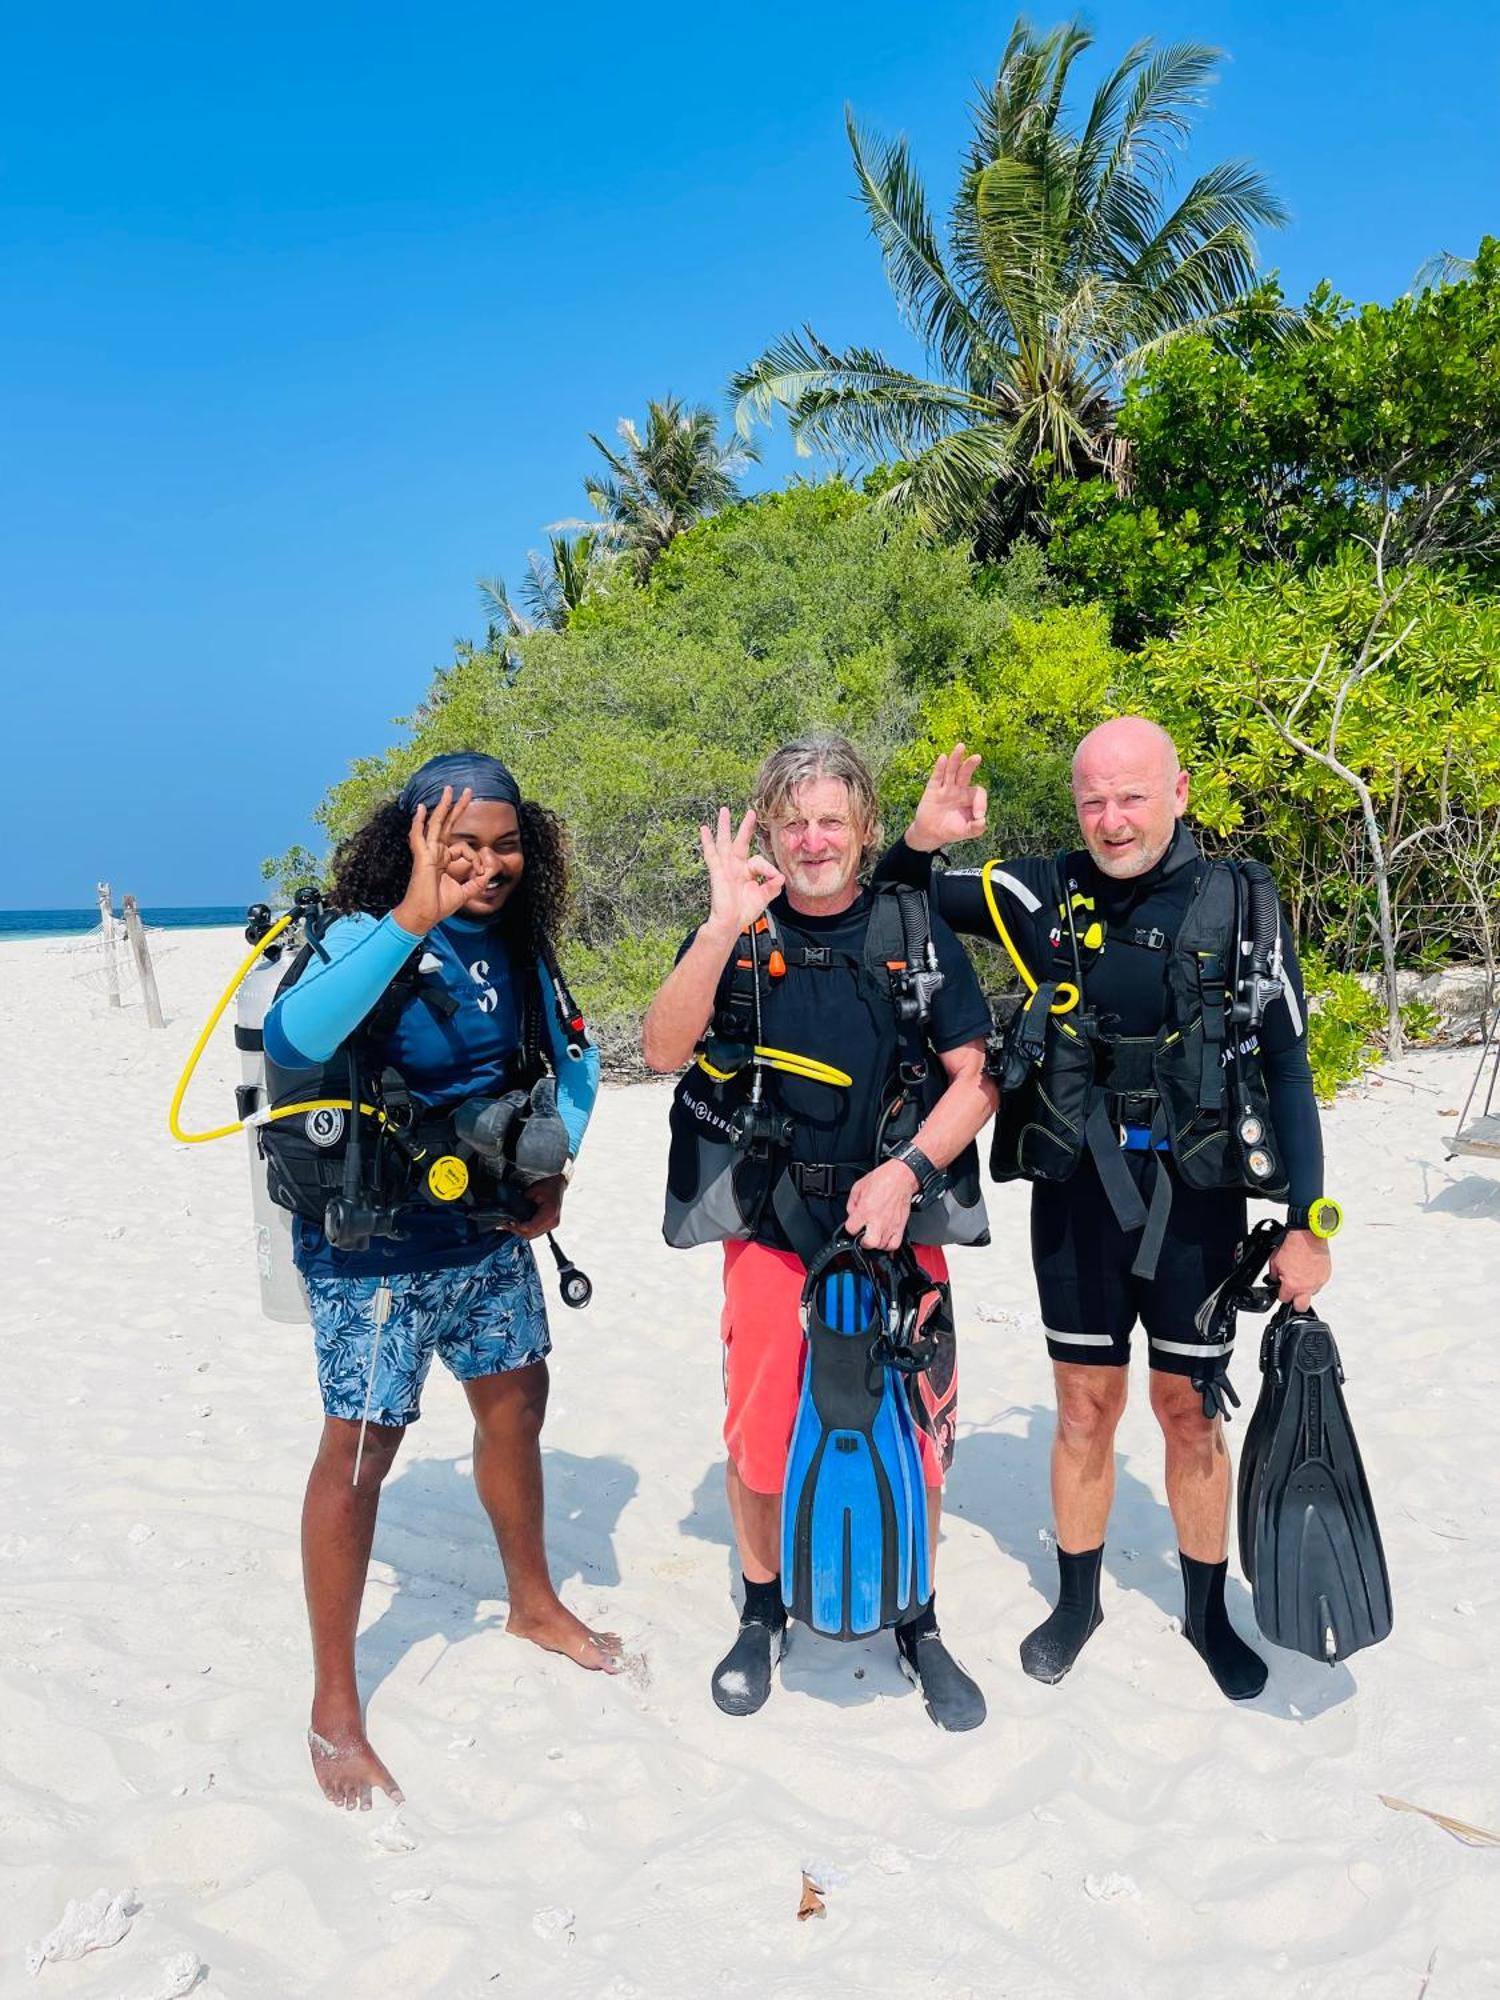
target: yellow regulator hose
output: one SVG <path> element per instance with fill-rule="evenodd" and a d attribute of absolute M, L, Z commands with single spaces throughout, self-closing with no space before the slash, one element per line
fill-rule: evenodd
<path fill-rule="evenodd" d="M 172 1137 L 185 1144 L 205 1143 L 232 1136 L 245 1128 L 320 1109 L 352 1110 L 350 1099 L 316 1100 L 255 1113 L 249 1118 L 200 1132 L 185 1131 L 179 1119 L 185 1095 L 204 1050 L 225 1011 L 246 976 L 268 947 L 297 919 L 295 911 L 280 918 L 240 964 L 200 1032 L 180 1076 L 169 1107 L 168 1122 Z M 360 1103 L 359 1112 L 372 1118 L 382 1115 L 373 1107 Z"/>
<path fill-rule="evenodd" d="M 986 862 L 981 874 L 983 891 L 998 938 L 1031 995 L 1036 993 L 1038 985 L 1019 953 L 1004 922 L 994 890 L 992 876 L 1000 867 L 997 861 Z M 1064 1014 L 1078 1005 L 1080 997 L 1077 986 L 1070 982 L 1059 982 L 1056 996 L 1048 1011 L 1055 1015 Z"/>
<path fill-rule="evenodd" d="M 852 1087 L 853 1078 L 847 1073 L 807 1055 L 756 1045 L 752 1051 L 753 1062 L 809 1080 L 844 1088 Z M 697 1060 L 699 1068 L 717 1081 L 724 1082 L 739 1072 L 721 1070 L 709 1062 L 706 1056 L 700 1055 Z"/>

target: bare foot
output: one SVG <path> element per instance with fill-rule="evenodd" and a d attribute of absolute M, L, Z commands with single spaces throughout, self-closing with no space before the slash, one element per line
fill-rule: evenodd
<path fill-rule="evenodd" d="M 396 1806 L 404 1803 L 404 1797 L 392 1775 L 374 1751 L 363 1730 L 362 1719 L 356 1712 L 352 1719 L 319 1718 L 315 1708 L 315 1722 L 307 1734 L 313 1769 L 323 1792 L 330 1802 L 347 1810 L 371 1810 L 373 1788 L 384 1790 Z"/>
<path fill-rule="evenodd" d="M 511 1610 L 505 1627 L 510 1634 L 526 1639 L 545 1649 L 565 1655 L 587 1670 L 616 1674 L 622 1667 L 622 1641 L 617 1634 L 593 1632 L 558 1600 L 554 1599 L 551 1605 L 536 1615 L 527 1615 Z"/>

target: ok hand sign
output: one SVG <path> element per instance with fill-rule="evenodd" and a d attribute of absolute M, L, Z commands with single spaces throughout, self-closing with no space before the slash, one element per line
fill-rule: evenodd
<path fill-rule="evenodd" d="M 392 914 L 398 926 L 420 937 L 485 893 L 489 878 L 462 849 L 450 844 L 450 833 L 472 801 L 473 791 L 466 787 L 455 802 L 451 787 L 445 787 L 439 802 L 430 809 L 420 804 L 414 814 L 408 837 L 413 862 L 406 892 Z"/>
<path fill-rule="evenodd" d="M 784 885 L 784 878 L 768 859 L 750 848 L 757 818 L 753 810 L 748 810 L 737 833 L 733 833 L 729 809 L 721 807 L 713 833 L 707 825 L 700 825 L 700 842 L 711 885 L 710 927 L 733 937 L 752 927 Z"/>
<path fill-rule="evenodd" d="M 986 827 L 987 789 L 974 782 L 981 760 L 979 754 L 969 754 L 963 742 L 957 742 L 951 751 L 938 757 L 905 837 L 908 846 L 922 853 L 980 837 Z"/>

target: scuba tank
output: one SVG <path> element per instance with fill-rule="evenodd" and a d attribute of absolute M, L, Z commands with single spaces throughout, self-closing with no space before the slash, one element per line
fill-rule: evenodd
<path fill-rule="evenodd" d="M 287 1323 L 303 1323 L 309 1319 L 302 1282 L 293 1260 L 291 1212 L 271 1201 L 255 1128 L 247 1123 L 245 1130 L 251 1185 L 255 1252 L 262 1312 L 270 1320 Z M 277 966 L 262 960 L 242 982 L 237 995 L 235 1038 L 240 1054 L 242 1082 L 235 1096 L 246 1119 L 267 1105 L 261 1035 L 264 1019 L 279 985 L 281 973 Z"/>
<path fill-rule="evenodd" d="M 252 1192 L 253 1231 L 261 1307 L 266 1318 L 283 1323 L 305 1323 L 309 1317 L 303 1284 L 293 1259 L 292 1213 L 271 1200 L 255 1127 L 249 1120 L 269 1104 L 262 1039 L 263 1023 L 284 975 L 281 946 L 272 942 L 241 981 L 236 994 L 235 1042 L 240 1055 L 242 1081 L 236 1092 L 236 1107 L 244 1123 Z M 272 912 L 263 903 L 247 910 L 246 942 L 258 945 L 271 928 Z"/>

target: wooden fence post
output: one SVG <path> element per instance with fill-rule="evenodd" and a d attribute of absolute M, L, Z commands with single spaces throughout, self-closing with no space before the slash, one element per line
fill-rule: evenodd
<path fill-rule="evenodd" d="M 114 920 L 110 885 L 104 881 L 96 885 L 101 924 L 108 1004 L 118 1009 L 122 1004 Z"/>
<path fill-rule="evenodd" d="M 164 1027 L 164 1021 L 145 932 L 134 897 L 127 895 L 122 899 L 126 932 L 133 951 L 144 997 L 149 1025 L 154 1028 Z"/>

